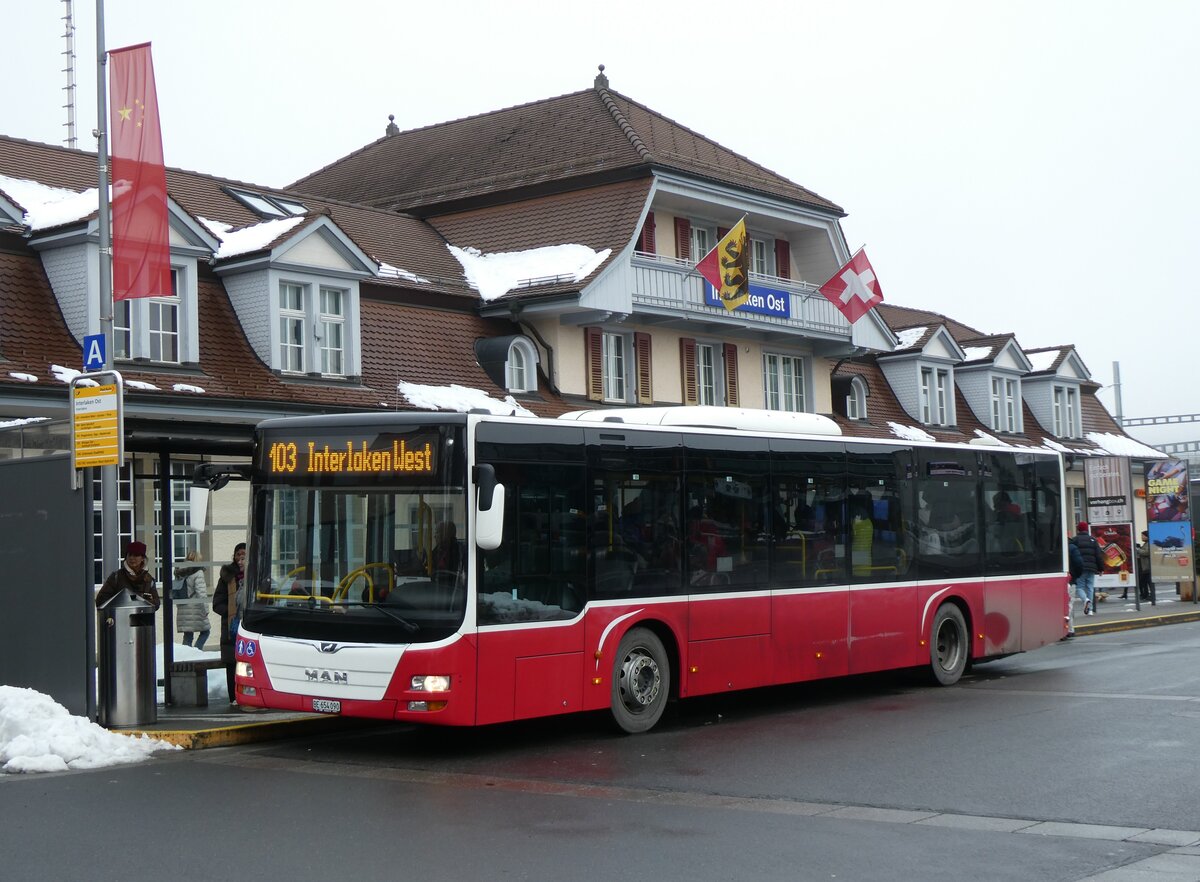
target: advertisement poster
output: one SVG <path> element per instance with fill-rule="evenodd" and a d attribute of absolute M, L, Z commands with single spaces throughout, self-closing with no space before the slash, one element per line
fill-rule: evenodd
<path fill-rule="evenodd" d="M 1191 583 L 1194 578 L 1194 561 L 1187 461 L 1170 459 L 1146 464 L 1146 498 L 1151 570 L 1151 579 L 1156 583 Z"/>
<path fill-rule="evenodd" d="M 1151 579 L 1156 583 L 1190 582 L 1193 578 L 1193 552 L 1190 521 L 1177 522 L 1153 523 L 1148 524 L 1151 567 Z"/>
<path fill-rule="evenodd" d="M 1190 520 L 1188 488 L 1188 473 L 1187 462 L 1182 460 L 1167 460 L 1146 465 L 1146 490 L 1147 522 L 1154 523 Z"/>
<path fill-rule="evenodd" d="M 1091 532 L 1099 545 L 1101 554 L 1101 568 L 1097 574 L 1095 582 L 1097 588 L 1111 590 L 1133 584 L 1135 563 L 1132 524 L 1093 525 Z"/>
<path fill-rule="evenodd" d="M 1133 519 L 1131 500 L 1132 494 L 1131 479 L 1128 457 L 1091 457 L 1084 462 L 1088 515 L 1087 520 L 1093 524 L 1112 524 L 1131 523 Z"/>

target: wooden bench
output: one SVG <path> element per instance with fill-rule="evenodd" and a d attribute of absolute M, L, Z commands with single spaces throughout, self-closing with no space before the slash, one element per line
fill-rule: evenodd
<path fill-rule="evenodd" d="M 188 661 L 176 661 L 172 663 L 170 674 L 173 705 L 182 706 L 208 707 L 208 672 L 212 670 L 223 670 L 225 666 L 220 659 L 204 659 Z"/>

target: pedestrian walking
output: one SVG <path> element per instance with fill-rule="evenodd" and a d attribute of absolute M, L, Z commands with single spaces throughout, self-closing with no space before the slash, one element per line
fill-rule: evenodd
<path fill-rule="evenodd" d="M 246 542 L 236 544 L 231 562 L 222 567 L 213 599 L 213 611 L 221 616 L 220 647 L 222 660 L 225 666 L 228 692 L 230 703 L 236 705 L 235 674 L 235 643 L 244 601 Z"/>
<path fill-rule="evenodd" d="M 1076 594 L 1083 603 L 1085 616 L 1094 615 L 1095 591 L 1095 577 L 1100 568 L 1101 556 L 1099 545 L 1089 531 L 1089 524 L 1081 520 L 1077 525 L 1076 535 L 1069 541 L 1079 555 L 1079 573 L 1076 578 Z"/>

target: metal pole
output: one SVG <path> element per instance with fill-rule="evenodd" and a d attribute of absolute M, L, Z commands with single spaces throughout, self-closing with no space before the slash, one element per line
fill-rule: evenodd
<path fill-rule="evenodd" d="M 159 458 L 159 484 L 161 523 L 159 557 L 161 566 L 160 583 L 162 587 L 163 631 L 163 652 L 164 704 L 170 707 L 173 703 L 171 673 L 173 662 L 174 630 L 173 600 L 170 596 L 174 581 L 172 490 L 172 471 L 169 451 L 162 449 Z"/>
<path fill-rule="evenodd" d="M 105 371 L 114 368 L 113 334 L 112 265 L 109 190 L 108 140 L 107 131 L 108 116 L 106 88 L 106 58 L 103 0 L 96 0 L 97 64 L 97 149 L 99 205 L 99 313 L 100 329 L 105 338 Z M 102 524 L 102 578 L 116 569 L 119 564 L 119 531 L 117 501 L 117 484 L 118 466 L 103 466 L 101 472 Z"/>
<path fill-rule="evenodd" d="M 1123 425 L 1123 412 L 1121 390 L 1120 370 L 1119 361 L 1113 361 L 1113 384 L 1115 400 L 1115 418 L 1118 425 Z"/>

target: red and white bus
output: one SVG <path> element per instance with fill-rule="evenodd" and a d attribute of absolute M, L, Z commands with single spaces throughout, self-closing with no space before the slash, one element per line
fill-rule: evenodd
<path fill-rule="evenodd" d="M 461 727 L 606 708 L 626 732 L 648 731 L 671 699 L 877 671 L 929 665 L 936 683 L 954 684 L 969 663 L 1040 647 L 1065 636 L 1064 473 L 1059 455 L 1041 450 L 847 438 L 823 416 L 710 407 L 587 410 L 555 420 L 475 414 L 418 413 L 310 417 L 265 421 L 255 435 L 247 602 L 236 647 L 238 703 Z"/>

